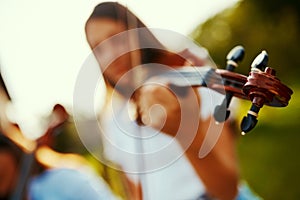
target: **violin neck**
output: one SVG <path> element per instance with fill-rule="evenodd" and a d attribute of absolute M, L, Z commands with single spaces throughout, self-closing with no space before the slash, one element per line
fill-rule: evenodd
<path fill-rule="evenodd" d="M 218 77 L 216 74 L 214 69 L 208 66 L 195 67 L 188 66 L 184 67 L 176 68 L 167 71 L 157 76 L 160 77 L 167 81 L 167 82 L 175 85 L 179 87 L 184 87 L 193 86 L 198 87 L 202 86 L 206 86 L 208 81 L 213 77 L 217 78 Z"/>

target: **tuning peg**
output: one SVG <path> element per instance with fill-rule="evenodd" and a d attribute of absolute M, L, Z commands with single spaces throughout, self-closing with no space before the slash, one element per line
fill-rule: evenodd
<path fill-rule="evenodd" d="M 233 61 L 238 62 L 242 61 L 243 57 L 244 59 L 245 50 L 244 52 L 244 47 L 240 45 L 236 46 L 227 54 L 227 55 L 226 59 L 229 60 L 235 60 Z"/>
<path fill-rule="evenodd" d="M 251 130 L 256 126 L 257 122 L 258 113 L 260 109 L 259 107 L 253 104 L 252 105 L 246 116 L 243 117 L 241 124 L 242 135 L 244 135 Z"/>
<path fill-rule="evenodd" d="M 254 88 L 251 97 L 252 104 L 247 114 L 247 116 L 243 117 L 241 124 L 242 135 L 244 135 L 248 132 L 252 130 L 256 125 L 258 120 L 257 119 L 260 108 L 264 105 L 265 101 L 264 95 L 260 93 L 262 92 L 260 91 L 255 91 Z M 275 73 L 273 70 L 268 70 L 267 66 L 268 62 L 268 55 L 267 53 L 264 49 L 254 60 L 251 65 L 251 71 L 253 72 L 257 71 L 262 72 L 267 68 L 266 73 L 270 74 Z M 247 85 L 247 84 L 248 83 L 244 84 Z"/>
<path fill-rule="evenodd" d="M 230 110 L 228 110 L 233 94 L 227 92 L 223 101 L 220 105 L 216 106 L 214 112 L 214 117 L 216 121 L 216 122 L 220 123 L 226 121 L 228 118 L 230 114 Z M 228 54 L 226 58 L 227 60 L 226 70 L 233 72 L 236 67 L 238 67 L 238 63 L 241 62 L 244 57 L 245 52 L 243 47 L 239 45 L 239 46 L 234 47 Z M 225 80 L 224 85 L 228 85 L 228 84 Z"/>
<path fill-rule="evenodd" d="M 226 60 L 227 58 L 227 63 L 226 70 L 230 71 L 234 71 L 235 67 L 239 66 L 238 65 L 238 62 L 241 62 L 243 60 L 245 52 L 243 47 L 240 45 L 239 45 L 235 47 L 227 54 Z"/>
<path fill-rule="evenodd" d="M 228 110 L 229 105 L 232 98 L 232 94 L 228 93 L 226 93 L 226 95 L 222 103 L 221 104 L 216 106 L 214 110 L 214 117 L 217 123 L 220 123 L 226 121 L 230 115 L 230 110 Z"/>
<path fill-rule="evenodd" d="M 251 65 L 251 69 L 254 70 L 260 69 L 258 70 L 263 71 L 264 71 L 267 66 L 268 62 L 268 55 L 266 51 L 264 49 L 253 61 Z"/>

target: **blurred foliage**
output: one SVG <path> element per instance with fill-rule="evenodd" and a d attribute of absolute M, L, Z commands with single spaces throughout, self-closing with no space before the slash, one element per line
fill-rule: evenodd
<path fill-rule="evenodd" d="M 300 73 L 300 61 L 299 57 L 300 47 L 300 5 L 299 1 L 293 0 L 277 0 L 273 1 L 269 0 L 264 1 L 252 0 L 238 2 L 235 7 L 228 9 L 212 18 L 203 24 L 199 25 L 191 35 L 197 42 L 208 49 L 214 61 L 223 69 L 226 55 L 232 47 L 240 44 L 245 47 L 245 59 L 240 65 L 237 71 L 241 73 L 247 74 L 250 66 L 254 58 L 263 50 L 267 50 L 269 57 L 269 66 L 276 69 L 278 77 L 289 84 L 291 84 L 297 81 L 297 77 Z"/>
<path fill-rule="evenodd" d="M 254 58 L 263 50 L 267 50 L 269 57 L 269 66 L 276 69 L 278 78 L 284 83 L 293 89 L 294 93 L 288 107 L 282 108 L 264 107 L 259 114 L 258 123 L 255 129 L 245 136 L 238 139 L 238 153 L 241 165 L 241 174 L 243 178 L 247 180 L 252 188 L 266 200 L 300 199 L 300 193 L 299 189 L 300 175 L 299 171 L 300 165 L 300 159 L 298 155 L 300 151 L 300 139 L 298 122 L 300 119 L 300 96 L 297 92 L 300 88 L 300 82 L 298 77 L 300 73 L 300 0 L 267 0 L 263 1 L 255 0 L 249 0 L 247 1 L 241 1 L 234 6 L 220 13 L 199 26 L 191 33 L 191 37 L 193 38 L 200 44 L 208 49 L 212 58 L 220 68 L 224 68 L 226 55 L 235 45 L 241 45 L 245 47 L 245 58 L 236 71 L 247 75 Z M 241 114 L 239 122 L 250 107 L 250 102 L 241 101 L 241 106 L 239 110 Z"/>

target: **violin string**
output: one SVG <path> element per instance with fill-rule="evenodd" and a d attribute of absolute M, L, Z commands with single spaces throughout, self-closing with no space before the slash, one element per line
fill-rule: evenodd
<path fill-rule="evenodd" d="M 242 88 L 244 84 L 236 80 L 226 78 L 219 75 L 213 70 L 209 70 L 205 73 L 201 73 L 196 71 L 192 72 L 187 71 L 183 71 L 177 70 L 179 71 L 171 71 L 163 74 L 163 76 L 171 79 L 172 81 L 172 78 L 178 82 L 178 80 L 182 80 L 181 84 L 186 86 L 190 86 L 187 84 L 191 83 L 195 83 L 196 81 L 196 85 L 189 85 L 192 86 L 205 86 L 209 84 L 214 83 L 222 85 L 226 85 L 223 83 L 228 82 L 230 86 L 231 85 L 236 87 L 242 89 Z"/>

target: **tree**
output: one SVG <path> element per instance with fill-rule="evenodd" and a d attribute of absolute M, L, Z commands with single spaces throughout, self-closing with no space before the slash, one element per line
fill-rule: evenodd
<path fill-rule="evenodd" d="M 247 74 L 250 66 L 254 58 L 263 50 L 267 50 L 269 57 L 269 66 L 276 69 L 279 78 L 290 84 L 297 80 L 297 76 L 300 72 L 300 61 L 299 57 L 300 43 L 300 2 L 293 0 L 284 1 L 278 0 L 273 1 L 269 0 L 265 1 L 251 0 L 253 1 L 242 1 L 232 8 L 228 9 L 212 18 L 203 24 L 199 25 L 191 35 L 196 41 L 208 49 L 213 59 L 218 65 L 223 67 L 227 52 L 235 45 L 240 44 L 244 46 L 246 51 L 245 58 L 238 71 Z"/>

